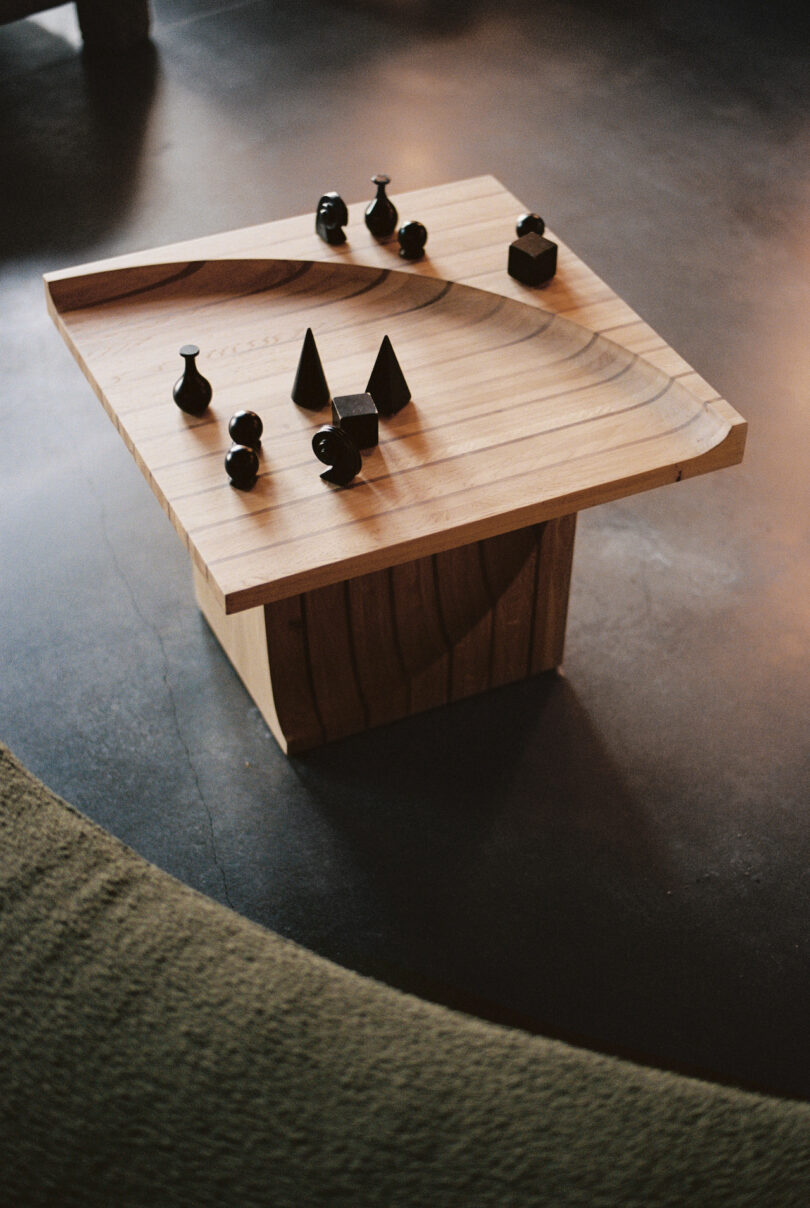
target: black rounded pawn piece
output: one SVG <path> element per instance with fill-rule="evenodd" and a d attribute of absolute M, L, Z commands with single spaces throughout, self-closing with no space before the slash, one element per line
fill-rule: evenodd
<path fill-rule="evenodd" d="M 259 460 L 256 451 L 248 446 L 234 443 L 231 447 L 225 457 L 225 468 L 233 486 L 243 490 L 249 490 L 255 485 L 259 468 Z"/>
<path fill-rule="evenodd" d="M 362 468 L 362 458 L 356 444 L 346 432 L 334 425 L 323 425 L 313 436 L 312 447 L 317 459 L 332 468 L 321 475 L 322 480 L 342 486 L 347 486 Z"/>
<path fill-rule="evenodd" d="M 519 238 L 531 232 L 543 236 L 545 229 L 545 222 L 537 213 L 526 213 L 520 216 L 516 225 L 516 233 Z"/>
<path fill-rule="evenodd" d="M 339 245 L 345 242 L 346 236 L 342 228 L 348 223 L 348 210 L 345 203 L 338 193 L 334 191 L 330 191 L 322 196 L 318 203 L 316 214 L 316 234 L 330 245 Z"/>
<path fill-rule="evenodd" d="M 212 398 L 212 388 L 208 380 L 201 375 L 196 364 L 196 357 L 200 354 L 197 345 L 189 344 L 180 348 L 180 355 L 184 358 L 185 366 L 183 374 L 173 387 L 173 399 L 179 408 L 192 416 L 199 417 L 204 413 Z"/>
<path fill-rule="evenodd" d="M 399 228 L 398 235 L 400 246 L 400 256 L 407 259 L 414 260 L 421 258 L 424 254 L 424 249 L 428 234 L 424 225 L 417 221 L 408 221 Z"/>
<path fill-rule="evenodd" d="M 375 197 L 365 210 L 365 223 L 371 233 L 377 238 L 381 238 L 391 235 L 395 230 L 398 218 L 398 213 L 395 207 L 385 193 L 385 188 L 390 182 L 390 178 L 383 174 L 377 174 L 371 178 L 373 183 L 377 186 L 377 192 Z"/>
<path fill-rule="evenodd" d="M 228 431 L 231 438 L 235 444 L 248 446 L 258 452 L 261 447 L 261 437 L 263 430 L 263 423 L 259 416 L 254 412 L 247 410 L 240 410 L 232 416 L 229 422 Z"/>

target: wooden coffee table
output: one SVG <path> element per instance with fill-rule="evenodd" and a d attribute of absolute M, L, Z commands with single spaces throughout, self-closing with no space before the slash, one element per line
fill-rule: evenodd
<path fill-rule="evenodd" d="M 416 218 L 428 227 L 427 257 L 412 263 L 399 258 L 395 236 L 378 243 L 363 225 L 365 201 L 349 207 L 346 244 L 333 248 L 315 235 L 314 213 L 48 275 L 47 301 L 55 322 L 191 555 L 199 605 L 285 752 L 298 751 L 558 666 L 562 660 L 576 513 L 586 507 L 737 463 L 743 456 L 746 426 L 740 416 L 559 240 L 558 275 L 541 290 L 521 285 L 506 273 L 507 251 L 524 206 L 491 176 L 392 196 L 402 220 Z M 411 390 L 413 400 L 393 417 L 380 420 L 380 446 L 364 452 L 363 470 L 348 488 L 326 485 L 311 449 L 312 434 L 331 414 L 300 409 L 289 397 L 306 328 L 312 327 L 333 396 L 364 391 L 381 339 L 389 335 Z M 233 488 L 224 471 L 229 419 L 239 408 L 257 411 L 264 423 L 260 477 L 250 492 Z M 170 392 L 183 367 L 177 350 L 189 342 L 200 346 L 199 367 L 215 389 L 209 411 L 195 420 L 175 407 Z"/>

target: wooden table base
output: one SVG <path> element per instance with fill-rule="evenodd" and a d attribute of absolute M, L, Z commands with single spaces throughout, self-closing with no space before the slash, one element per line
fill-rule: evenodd
<path fill-rule="evenodd" d="M 227 616 L 195 567 L 195 588 L 200 608 L 284 751 L 292 754 L 559 666 L 562 660 L 576 519 L 570 515 Z"/>

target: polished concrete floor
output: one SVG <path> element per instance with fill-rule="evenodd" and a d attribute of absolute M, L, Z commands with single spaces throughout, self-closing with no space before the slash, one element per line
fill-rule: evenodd
<path fill-rule="evenodd" d="M 153 49 L 113 64 L 83 60 L 71 7 L 0 28 L 0 518 L 0 736 L 48 783 L 140 852 L 199 890 L 347 965 L 484 1015 L 730 1081 L 810 1098 L 810 104 L 807 21 L 778 4 L 629 2 L 469 3 L 452 6 L 313 0 L 155 0 Z M 393 192 L 491 171 L 534 209 L 751 421 L 744 465 L 588 512 L 580 517 L 564 678 L 545 677 L 288 760 L 281 753 L 194 606 L 185 552 L 45 313 L 41 272 L 141 247 L 311 210 L 326 188 L 361 201 L 379 169 L 393 176 Z"/>

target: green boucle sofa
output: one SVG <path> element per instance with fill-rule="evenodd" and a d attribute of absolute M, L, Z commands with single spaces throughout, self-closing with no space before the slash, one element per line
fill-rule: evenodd
<path fill-rule="evenodd" d="M 220 907 L 156 869 L 50 792 L 0 746 L 0 1203 L 11 1206 L 158 1208 L 167 1205 L 294 1208 L 464 1208 L 580 1205 L 584 1208 L 749 1205 L 753 1208 L 805 1208 L 810 1202 L 810 1105 L 757 1096 L 650 1069 L 481 1022 L 408 996 L 344 970 Z"/>

